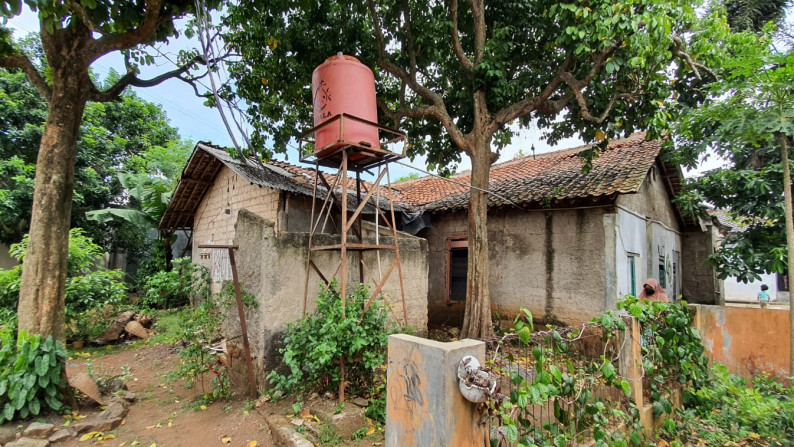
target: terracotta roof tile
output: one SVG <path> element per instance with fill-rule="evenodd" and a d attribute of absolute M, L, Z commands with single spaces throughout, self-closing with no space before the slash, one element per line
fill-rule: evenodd
<path fill-rule="evenodd" d="M 614 194 L 636 192 L 659 154 L 662 144 L 658 141 L 645 141 L 644 134 L 638 133 L 624 139 L 614 140 L 593 162 L 593 169 L 586 174 L 582 172 L 584 161 L 578 154 L 591 146 L 584 146 L 533 156 L 527 156 L 492 166 L 490 173 L 490 189 L 494 194 L 489 195 L 489 206 L 507 205 L 511 202 L 519 204 L 543 203 L 548 199 L 575 199 L 589 197 L 610 196 Z M 448 210 L 466 208 L 469 200 L 469 188 L 470 172 L 466 171 L 451 177 L 456 183 L 434 177 L 425 177 L 393 185 L 401 194 L 403 199 L 414 207 L 427 210 Z"/>

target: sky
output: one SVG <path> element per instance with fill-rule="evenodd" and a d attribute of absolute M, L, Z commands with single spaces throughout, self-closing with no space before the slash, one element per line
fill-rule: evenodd
<path fill-rule="evenodd" d="M 166 112 L 172 125 L 178 128 L 181 136 L 194 142 L 203 141 L 226 147 L 232 147 L 232 142 L 216 109 L 203 106 L 203 99 L 196 96 L 191 86 L 177 79 L 170 79 L 155 87 L 131 89 L 143 99 L 161 105 Z M 555 146 L 551 146 L 540 138 L 541 134 L 537 127 L 523 130 L 514 138 L 512 144 L 501 151 L 499 162 L 513 159 L 521 150 L 525 154 L 530 154 L 530 148 L 534 145 L 537 154 L 574 147 L 584 143 L 578 138 L 569 138 L 561 141 Z M 164 56 L 157 58 L 158 64 L 153 66 L 141 67 L 141 79 L 150 78 L 176 67 L 168 59 L 175 60 L 177 51 L 184 49 L 201 48 L 197 38 L 191 39 L 182 36 L 159 48 Z M 8 26 L 14 30 L 17 38 L 38 30 L 38 21 L 36 15 L 26 9 L 21 15 L 9 20 Z M 92 65 L 92 69 L 101 76 L 106 75 L 111 68 L 121 73 L 125 72 L 122 56 L 116 52 L 99 59 Z M 392 180 L 416 172 L 422 177 L 423 174 L 406 167 L 394 164 L 390 167 Z M 712 159 L 696 170 L 686 174 L 690 175 L 720 166 L 720 161 Z M 291 163 L 299 164 L 296 144 L 287 152 L 287 158 Z M 421 156 L 413 160 L 402 161 L 422 169 L 426 169 L 425 159 Z M 458 167 L 457 172 L 470 168 L 469 158 L 464 155 Z M 285 159 L 284 155 L 277 155 L 277 159 Z"/>

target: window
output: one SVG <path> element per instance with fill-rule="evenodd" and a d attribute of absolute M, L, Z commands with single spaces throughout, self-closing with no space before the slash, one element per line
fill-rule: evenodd
<path fill-rule="evenodd" d="M 629 293 L 633 296 L 637 296 L 637 291 L 636 264 L 637 254 L 630 253 L 628 256 L 628 273 L 627 277 L 629 282 Z"/>
<path fill-rule="evenodd" d="M 659 269 L 658 273 L 659 275 L 659 279 L 658 281 L 661 288 L 666 288 L 667 286 L 667 278 L 666 271 L 665 262 L 663 258 L 659 258 Z"/>
<path fill-rule="evenodd" d="M 468 257 L 468 241 L 463 237 L 458 236 L 448 239 L 447 248 L 447 299 L 448 303 L 465 302 L 466 296 Z"/>
<path fill-rule="evenodd" d="M 790 289 L 789 284 L 789 280 L 788 275 L 778 274 L 777 275 L 777 291 L 782 292 L 788 292 Z"/>

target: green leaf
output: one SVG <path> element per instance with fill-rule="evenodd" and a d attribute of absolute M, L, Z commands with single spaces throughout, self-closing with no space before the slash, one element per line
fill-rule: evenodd
<path fill-rule="evenodd" d="M 525 326 L 518 331 L 518 336 L 520 340 L 524 345 L 528 345 L 531 337 L 531 332 L 529 327 Z"/>
<path fill-rule="evenodd" d="M 33 415 L 38 415 L 41 409 L 41 405 L 39 400 L 40 399 L 34 398 L 29 402 L 28 407 Z"/>

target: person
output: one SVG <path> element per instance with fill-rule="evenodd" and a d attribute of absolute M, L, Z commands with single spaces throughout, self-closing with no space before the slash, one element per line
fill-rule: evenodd
<path fill-rule="evenodd" d="M 647 299 L 653 301 L 666 302 L 670 301 L 666 292 L 658 283 L 654 278 L 649 278 L 643 285 L 642 290 L 637 298 L 643 299 Z"/>
<path fill-rule="evenodd" d="M 768 286 L 764 284 L 760 285 L 761 290 L 757 296 L 757 300 L 758 300 L 762 309 L 766 308 L 770 300 L 770 297 L 767 291 L 768 290 Z"/>

